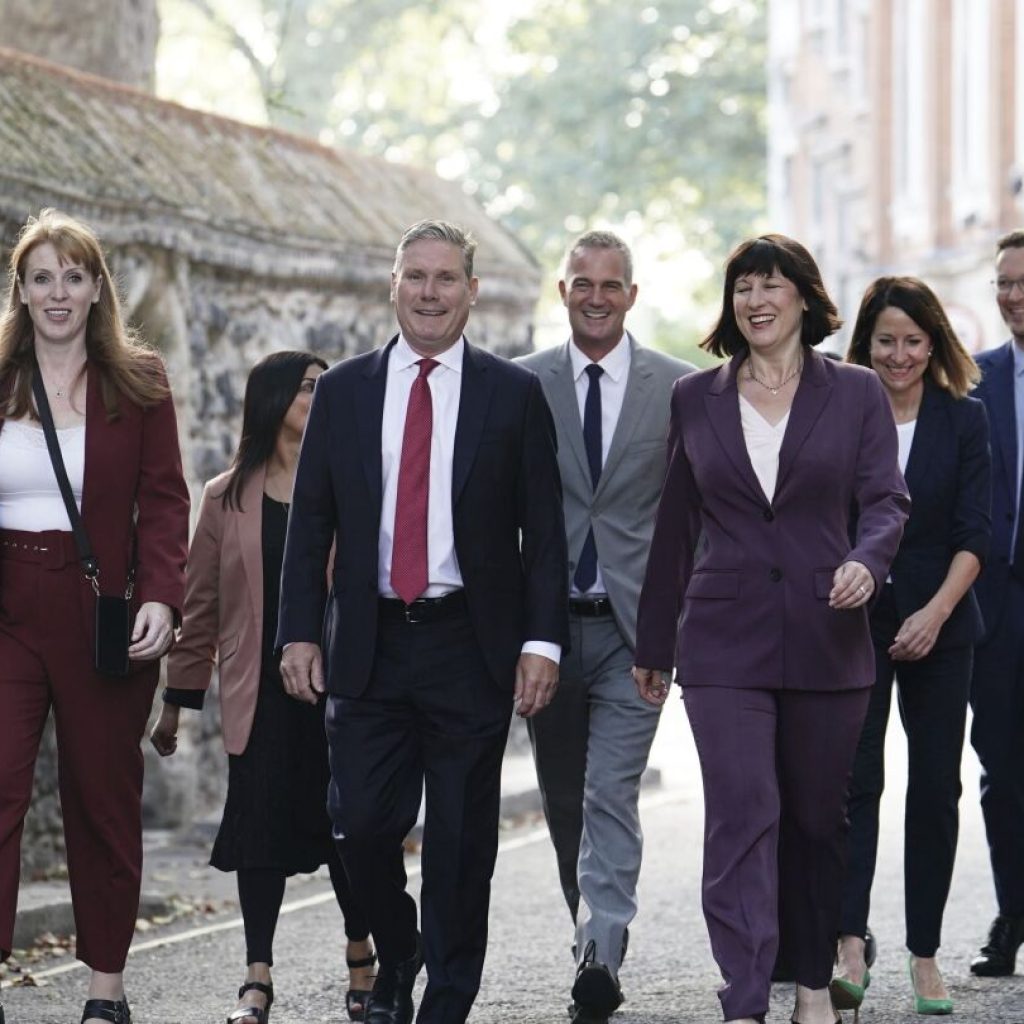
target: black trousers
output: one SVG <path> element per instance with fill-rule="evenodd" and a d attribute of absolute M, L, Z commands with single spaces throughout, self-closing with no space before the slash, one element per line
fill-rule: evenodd
<path fill-rule="evenodd" d="M 916 956 L 933 957 L 940 944 L 942 920 L 953 871 L 959 827 L 960 767 L 974 648 L 967 645 L 935 650 L 919 661 L 895 662 L 887 654 L 900 624 L 890 585 L 885 587 L 871 615 L 876 662 L 876 677 L 850 783 L 847 869 L 840 934 L 864 936 L 868 920 L 879 833 L 879 805 L 884 786 L 884 749 L 894 681 L 898 684 L 898 708 L 908 743 L 908 778 L 905 809 L 904 867 L 906 946 Z"/>
<path fill-rule="evenodd" d="M 1000 914 L 1024 916 L 1024 583 L 1011 576 L 1007 591 L 1007 600 L 998 622 L 987 623 L 990 633 L 985 643 L 976 649 L 971 695 L 973 714 L 971 741 L 981 763 L 981 801 Z"/>
<path fill-rule="evenodd" d="M 511 715 L 511 694 L 498 688 L 488 672 L 466 611 L 457 609 L 438 621 L 411 623 L 382 613 L 371 681 L 361 698 L 330 695 L 326 717 L 332 774 L 328 804 L 340 853 L 352 883 L 365 905 L 383 969 L 412 957 L 416 947 L 416 904 L 407 891 L 402 842 L 415 823 L 424 787 L 426 800 L 422 852 L 421 918 L 427 987 L 418 1016 L 420 1024 L 456 1024 L 466 1020 L 479 987 L 486 948 L 490 886 L 497 854 L 501 763 Z"/>

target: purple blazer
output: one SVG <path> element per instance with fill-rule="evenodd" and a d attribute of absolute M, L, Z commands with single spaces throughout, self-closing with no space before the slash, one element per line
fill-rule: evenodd
<path fill-rule="evenodd" d="M 871 571 L 879 591 L 897 551 L 911 502 L 897 460 L 897 437 L 890 405 L 875 373 L 863 367 L 835 363 L 808 349 L 781 448 L 776 492 L 771 502 L 764 495 L 749 459 L 741 426 L 736 375 L 741 359 L 678 380 L 673 390 L 669 443 L 669 467 L 659 506 L 639 608 L 636 664 L 648 668 L 676 667 L 679 684 L 777 689 L 836 690 L 871 686 L 876 674 L 866 607 L 838 612 L 827 605 L 835 569 L 846 560 L 860 561 Z M 855 520 L 855 542 L 851 547 L 850 526 Z"/>

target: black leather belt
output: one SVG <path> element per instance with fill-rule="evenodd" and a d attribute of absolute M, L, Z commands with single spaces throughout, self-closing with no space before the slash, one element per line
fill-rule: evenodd
<path fill-rule="evenodd" d="M 439 620 L 460 612 L 465 612 L 467 605 L 465 591 L 460 589 L 436 598 L 420 598 L 409 604 L 397 598 L 379 598 L 379 612 L 382 617 L 390 619 L 399 619 L 408 623 L 422 623 Z"/>
<path fill-rule="evenodd" d="M 578 616 L 595 618 L 612 615 L 612 606 L 608 597 L 570 598 L 569 607 L 571 613 Z"/>

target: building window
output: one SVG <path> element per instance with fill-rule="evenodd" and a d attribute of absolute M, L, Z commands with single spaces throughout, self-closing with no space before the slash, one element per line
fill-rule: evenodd
<path fill-rule="evenodd" d="M 962 226 L 985 223 L 991 219 L 991 121 L 989 97 L 989 79 L 993 56 L 990 41 L 991 0 L 953 0 L 952 107 L 952 150 L 953 168 L 951 200 L 954 216 Z"/>
<path fill-rule="evenodd" d="M 891 216 L 895 241 L 919 241 L 926 236 L 928 225 L 928 183 L 926 161 L 929 133 L 929 107 L 927 91 L 927 55 L 930 49 L 931 21 L 927 16 L 927 0 L 896 0 L 893 6 L 892 47 L 892 105 L 893 207 Z"/>

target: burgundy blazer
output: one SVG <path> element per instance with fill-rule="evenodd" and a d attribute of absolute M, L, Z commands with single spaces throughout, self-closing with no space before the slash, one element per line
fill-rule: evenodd
<path fill-rule="evenodd" d="M 863 367 L 835 363 L 808 349 L 781 448 L 776 492 L 771 502 L 764 495 L 749 459 L 741 425 L 736 372 L 742 359 L 679 379 L 673 390 L 669 442 L 669 467 L 660 503 L 640 602 L 636 664 L 661 670 L 675 664 L 680 685 L 836 690 L 870 686 L 876 674 L 866 607 L 841 611 L 830 609 L 827 601 L 836 568 L 847 559 L 864 563 L 881 589 L 898 548 L 910 501 L 898 464 L 897 437 L 890 405 L 875 373 Z M 856 520 L 854 544 L 847 533 L 854 516 Z"/>
<path fill-rule="evenodd" d="M 231 473 L 224 473 L 207 483 L 203 493 L 196 528 L 189 551 L 184 617 L 179 639 L 168 658 L 167 684 L 170 689 L 204 691 L 209 687 L 215 661 L 219 666 L 219 689 L 223 735 L 226 752 L 237 755 L 244 752 L 251 730 L 259 688 L 263 623 L 262 504 L 266 467 L 259 467 L 246 482 L 241 495 L 241 508 L 227 509 L 222 500 Z"/>
<path fill-rule="evenodd" d="M 132 615 L 143 602 L 155 601 L 170 605 L 177 622 L 183 605 L 189 510 L 189 493 L 183 476 L 174 405 L 171 396 L 145 410 L 121 395 L 118 419 L 108 420 L 96 372 L 87 370 L 85 458 L 81 516 L 100 568 L 99 586 L 103 594 L 123 594 L 132 554 L 132 534 L 137 532 L 138 544 L 135 593 L 132 602 Z M 83 579 L 82 600 L 87 622 L 93 621 L 95 600 L 92 588 Z M 139 663 L 138 668 L 156 663 Z M 136 507 L 138 519 L 133 530 Z"/>

